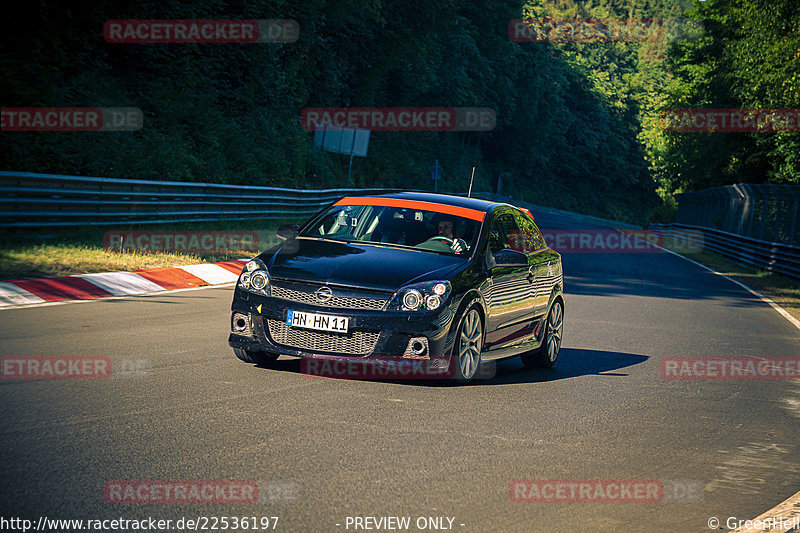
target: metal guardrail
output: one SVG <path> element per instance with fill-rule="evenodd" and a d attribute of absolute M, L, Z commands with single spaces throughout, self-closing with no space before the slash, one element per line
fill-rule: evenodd
<path fill-rule="evenodd" d="M 299 218 L 313 214 L 340 197 L 348 194 L 359 195 L 390 192 L 398 189 L 336 189 L 308 190 L 255 186 L 69 176 L 33 173 L 0 171 L 0 228 L 113 226 L 230 220 Z M 684 224 L 651 225 L 649 229 L 667 236 L 679 236 L 692 244 L 704 246 L 736 261 L 800 279 L 800 246 L 765 241 L 721 230 Z"/>
<path fill-rule="evenodd" d="M 359 195 L 391 192 L 397 189 L 340 189 L 306 190 L 256 186 L 69 176 L 33 173 L 0 171 L 0 227 L 8 228 L 45 227 L 114 226 L 226 220 L 271 219 L 289 219 L 311 215 L 338 198 L 347 194 Z"/>
<path fill-rule="evenodd" d="M 796 246 L 760 240 L 745 236 L 719 230 L 682 224 L 663 225 L 659 224 L 651 224 L 648 229 L 665 237 L 677 237 L 699 247 L 704 247 L 721 254 L 737 262 L 751 265 L 761 269 L 800 279 L 800 246 Z"/>
<path fill-rule="evenodd" d="M 800 246 L 800 185 L 772 184 L 735 184 L 675 195 L 678 202 L 677 223 L 716 229 L 735 234 L 743 235 L 756 239 Z"/>
<path fill-rule="evenodd" d="M 607 227 L 630 229 L 642 229 L 642 226 L 598 217 L 531 203 L 523 200 L 516 200 L 511 197 L 494 193 L 479 192 L 471 194 L 474 197 L 497 202 L 501 202 L 527 208 L 535 213 L 546 213 L 558 215 L 575 219 L 587 221 L 591 223 L 603 225 Z"/>

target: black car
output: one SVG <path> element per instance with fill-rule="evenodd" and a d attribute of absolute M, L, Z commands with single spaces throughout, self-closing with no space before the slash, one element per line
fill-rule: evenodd
<path fill-rule="evenodd" d="M 238 280 L 233 299 L 229 342 L 238 358 L 250 363 L 269 364 L 281 355 L 339 361 L 357 360 L 410 362 L 422 360 L 444 361 L 447 375 L 465 383 L 474 378 L 481 362 L 519 355 L 526 366 L 552 366 L 558 357 L 563 329 L 564 298 L 561 256 L 546 244 L 530 213 L 514 206 L 471 198 L 425 193 L 400 193 L 379 195 L 343 197 L 301 226 L 282 226 L 277 233 L 285 241 L 248 262 Z"/>

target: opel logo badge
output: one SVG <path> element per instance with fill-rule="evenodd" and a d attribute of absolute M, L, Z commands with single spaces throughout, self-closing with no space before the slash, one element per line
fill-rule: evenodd
<path fill-rule="evenodd" d="M 332 291 L 328 286 L 323 286 L 318 289 L 315 293 L 316 298 L 318 302 L 322 303 L 326 302 L 332 298 Z"/>

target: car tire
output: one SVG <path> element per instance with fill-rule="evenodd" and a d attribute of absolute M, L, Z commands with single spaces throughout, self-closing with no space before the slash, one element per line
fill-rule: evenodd
<path fill-rule="evenodd" d="M 558 357 L 560 350 L 561 340 L 563 332 L 563 323 L 564 309 L 562 300 L 558 297 L 552 305 L 544 324 L 544 333 L 542 342 L 539 348 L 521 354 L 521 359 L 524 366 L 528 368 L 552 368 Z"/>
<path fill-rule="evenodd" d="M 276 354 L 273 354 L 261 351 L 255 351 L 238 348 L 234 348 L 233 350 L 236 356 L 241 360 L 248 363 L 267 366 L 276 361 L 280 357 Z"/>
<path fill-rule="evenodd" d="M 454 342 L 451 362 L 453 366 L 452 377 L 459 384 L 469 383 L 477 373 L 481 364 L 481 355 L 483 339 L 483 322 L 477 306 L 471 304 L 463 314 L 456 330 L 457 334 Z"/>

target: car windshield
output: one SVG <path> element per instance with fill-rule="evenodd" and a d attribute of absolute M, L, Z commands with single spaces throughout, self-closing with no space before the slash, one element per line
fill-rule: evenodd
<path fill-rule="evenodd" d="M 466 254 L 475 247 L 480 228 L 480 222 L 470 219 L 446 213 L 411 208 L 368 205 L 337 205 L 332 207 L 319 218 L 301 232 L 299 236 L 322 238 L 350 242 L 354 241 L 395 246 L 410 247 L 421 250 L 458 255 Z"/>

